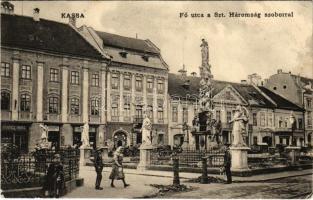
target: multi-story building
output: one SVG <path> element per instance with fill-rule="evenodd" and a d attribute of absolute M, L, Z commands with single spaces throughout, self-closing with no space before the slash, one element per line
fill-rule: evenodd
<path fill-rule="evenodd" d="M 160 51 L 150 40 L 145 40 L 134 38 L 125 37 L 104 32 L 97 31 L 90 27 L 83 26 L 77 29 L 85 36 L 86 40 L 101 52 L 107 52 L 111 57 L 111 62 L 108 67 L 106 84 L 107 96 L 106 101 L 107 119 L 105 139 L 113 142 L 115 146 L 124 145 L 129 145 L 141 143 L 141 125 L 144 113 L 147 114 L 153 124 L 152 131 L 153 143 L 167 143 L 167 109 L 168 67 L 162 58 Z"/>
<path fill-rule="evenodd" d="M 276 73 L 265 80 L 265 87 L 273 92 L 278 94 L 298 105 L 305 109 L 303 125 L 305 129 L 305 145 L 312 146 L 313 144 L 313 109 L 312 105 L 313 97 L 313 79 L 307 78 L 289 73 L 285 73 L 280 69 Z"/>
<path fill-rule="evenodd" d="M 33 17 L 14 15 L 14 6 L 8 2 L 3 2 L 1 18 L 1 139 L 10 141 L 15 144 L 23 151 L 34 148 L 36 144 L 40 140 L 42 132 L 40 124 L 48 125 L 48 140 L 57 146 L 64 145 L 72 145 L 80 142 L 81 127 L 85 122 L 90 124 L 90 139 L 91 145 L 95 145 L 97 135 L 104 130 L 106 121 L 105 110 L 100 109 L 105 101 L 106 70 L 109 57 L 100 53 L 91 45 L 70 25 L 40 18 L 38 8 L 34 10 Z"/>
<path fill-rule="evenodd" d="M 221 122 L 221 128 L 220 141 L 225 142 L 232 142 L 232 135 L 231 137 L 232 125 L 228 122 L 232 119 L 236 105 L 241 105 L 247 107 L 250 113 L 247 143 L 250 145 L 261 145 L 265 143 L 269 146 L 274 146 L 278 144 L 290 145 L 292 136 L 296 137 L 297 145 L 301 145 L 304 138 L 303 123 L 303 109 L 280 96 L 271 92 L 265 88 L 256 86 L 245 82 L 239 83 L 235 83 L 215 80 L 213 84 L 214 90 L 213 89 L 214 112 L 215 118 Z M 181 144 L 188 139 L 190 145 L 199 148 L 205 139 L 203 135 L 194 135 L 191 133 L 192 121 L 199 108 L 198 97 L 198 92 L 200 77 L 190 76 L 190 77 L 173 74 L 169 74 L 169 113 L 169 145 Z M 291 129 L 290 118 L 292 114 L 299 124 L 294 131 Z M 211 145 L 212 135 L 206 140 L 208 146 Z M 185 121 L 188 126 L 184 125 Z"/>

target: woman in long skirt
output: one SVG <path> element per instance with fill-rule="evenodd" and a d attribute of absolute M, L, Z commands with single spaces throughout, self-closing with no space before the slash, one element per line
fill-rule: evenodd
<path fill-rule="evenodd" d="M 114 184 L 114 180 L 122 180 L 125 188 L 129 186 L 130 185 L 125 182 L 125 176 L 123 172 L 123 152 L 124 148 L 121 146 L 117 148 L 117 149 L 114 153 L 113 161 L 112 165 L 112 169 L 111 173 L 109 177 L 110 180 L 111 178 L 111 187 L 115 187 Z"/>

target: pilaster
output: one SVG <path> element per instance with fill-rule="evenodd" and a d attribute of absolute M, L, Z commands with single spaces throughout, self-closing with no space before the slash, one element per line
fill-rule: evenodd
<path fill-rule="evenodd" d="M 62 67 L 62 88 L 61 107 L 61 118 L 63 123 L 67 122 L 68 120 L 68 66 L 64 65 Z"/>
<path fill-rule="evenodd" d="M 154 77 L 154 81 L 153 96 L 153 120 L 154 122 L 158 122 L 157 115 L 158 106 L 157 103 L 157 96 L 158 98 L 157 91 L 157 79 L 158 78 Z"/>
<path fill-rule="evenodd" d="M 89 88 L 89 80 L 88 67 L 87 69 L 88 62 L 86 61 L 84 61 L 83 72 L 83 88 L 82 95 L 83 103 L 82 107 L 83 123 L 88 123 L 89 116 L 88 111 L 88 106 Z"/>
<path fill-rule="evenodd" d="M 106 107 L 107 111 L 107 121 L 111 121 L 111 86 L 112 88 L 111 83 L 111 73 L 108 69 L 107 74 L 107 88 L 106 86 L 107 92 L 107 109 Z"/>
<path fill-rule="evenodd" d="M 106 110 L 108 110 L 107 105 L 105 105 L 106 99 L 106 64 L 103 64 L 103 68 L 101 70 L 101 108 L 100 112 L 101 118 L 101 122 L 102 124 L 106 123 Z"/>
<path fill-rule="evenodd" d="M 43 119 L 43 77 L 44 79 L 43 63 L 39 62 L 41 63 L 37 63 L 37 96 L 36 107 L 37 105 L 36 111 L 37 109 L 36 117 L 37 121 L 42 121 Z"/>
<path fill-rule="evenodd" d="M 135 102 L 136 104 L 135 99 L 135 74 L 132 74 L 131 77 L 132 84 L 131 91 L 131 103 L 132 101 L 131 106 L 131 113 L 132 121 L 134 121 L 135 115 L 135 108 L 136 110 L 135 106 Z"/>
<path fill-rule="evenodd" d="M 119 106 L 120 104 L 119 109 L 119 122 L 123 122 L 124 121 L 123 119 L 124 115 L 123 113 L 124 109 L 123 100 L 123 92 L 124 88 L 123 83 L 123 78 L 124 74 L 122 73 L 120 73 L 119 78 Z"/>
<path fill-rule="evenodd" d="M 13 71 L 12 75 L 13 79 L 12 92 L 11 111 L 12 109 L 12 120 L 17 120 L 18 118 L 18 110 L 19 106 L 18 104 L 19 100 L 18 96 L 19 90 L 19 73 L 20 63 L 20 59 L 14 58 L 13 59 Z"/>

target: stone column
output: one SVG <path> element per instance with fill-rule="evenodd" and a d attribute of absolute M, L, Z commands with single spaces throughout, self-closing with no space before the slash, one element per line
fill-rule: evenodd
<path fill-rule="evenodd" d="M 68 66 L 64 66 L 66 65 L 62 66 L 62 89 L 61 106 L 61 115 L 62 123 L 66 123 L 68 120 Z"/>
<path fill-rule="evenodd" d="M 248 158 L 247 153 L 250 148 L 248 147 L 230 147 L 231 153 L 231 158 L 232 156 L 231 163 L 231 171 L 234 172 L 240 173 L 242 175 L 248 174 L 250 170 L 248 166 Z"/>
<path fill-rule="evenodd" d="M 12 89 L 12 99 L 11 103 L 12 117 L 11 115 L 12 120 L 18 120 L 18 116 L 19 104 L 18 105 L 19 99 L 19 76 L 20 60 L 15 58 L 13 58 L 13 70 L 12 76 L 13 80 Z"/>
<path fill-rule="evenodd" d="M 107 88 L 106 86 L 107 92 L 107 108 L 106 106 L 107 112 L 107 121 L 111 121 L 111 86 L 112 88 L 111 83 L 111 73 L 108 69 L 107 74 Z"/>
<path fill-rule="evenodd" d="M 43 82 L 44 74 L 43 67 L 43 63 L 37 63 L 37 90 L 36 109 L 37 110 L 36 117 L 37 121 L 42 121 L 43 119 Z"/>
<path fill-rule="evenodd" d="M 83 103 L 82 107 L 83 123 L 88 123 L 89 119 L 88 105 L 89 91 L 88 93 L 89 87 L 89 77 L 87 65 L 87 61 L 84 61 L 83 74 L 83 82 L 82 89 L 83 87 L 82 93 Z"/>
<path fill-rule="evenodd" d="M 119 108 L 119 122 L 123 122 L 124 121 L 123 117 L 124 119 L 124 112 L 123 97 L 124 99 L 123 94 L 123 89 L 124 91 L 123 82 L 123 73 L 120 73 L 119 78 L 119 104 L 120 105 Z"/>

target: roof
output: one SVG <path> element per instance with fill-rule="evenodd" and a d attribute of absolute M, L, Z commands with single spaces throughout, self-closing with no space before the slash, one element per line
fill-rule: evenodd
<path fill-rule="evenodd" d="M 259 87 L 261 90 L 263 92 L 269 97 L 277 104 L 277 108 L 284 109 L 286 109 L 298 111 L 303 111 L 303 109 L 297 105 L 288 100 L 281 96 L 277 94 L 262 86 L 259 86 Z"/>
<path fill-rule="evenodd" d="M 99 36 L 103 41 L 103 45 L 105 46 L 109 46 L 121 48 L 123 49 L 134 50 L 142 52 L 158 54 L 160 53 L 158 49 L 149 41 L 140 39 L 127 37 L 109 33 L 105 32 L 96 31 Z"/>
<path fill-rule="evenodd" d="M 263 95 L 253 86 L 248 84 L 244 84 L 217 80 L 213 80 L 213 88 L 214 86 L 213 95 L 214 96 L 220 92 L 226 87 L 230 84 L 251 106 L 271 108 L 275 108 L 275 105 L 270 101 Z M 200 82 L 200 77 L 187 76 L 186 80 L 189 80 L 189 88 L 183 86 L 185 81 L 181 78 L 181 75 L 169 73 L 168 78 L 168 90 L 169 94 L 173 97 L 174 96 L 182 98 L 186 98 L 187 94 L 197 96 L 197 98 L 199 94 Z"/>
<path fill-rule="evenodd" d="M 58 22 L 48 20 L 44 19 L 40 19 L 40 21 L 34 21 L 32 17 L 30 17 L 15 15 L 1 14 L 1 45 L 15 48 L 19 48 L 31 50 L 37 50 L 49 53 L 58 53 L 67 55 L 83 57 L 86 58 L 103 59 L 102 55 L 83 38 L 77 31 L 73 29 L 70 25 Z"/>

